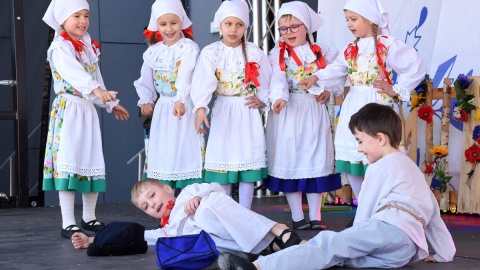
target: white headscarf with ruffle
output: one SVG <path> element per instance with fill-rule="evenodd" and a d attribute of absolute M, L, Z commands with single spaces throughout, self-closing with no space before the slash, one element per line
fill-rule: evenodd
<path fill-rule="evenodd" d="M 89 3 L 85 0 L 52 0 L 47 10 L 42 19 L 45 23 L 55 30 L 55 37 L 59 35 L 62 31 L 61 26 L 72 14 L 79 11 L 84 9 L 89 10 Z M 91 44 L 91 38 L 87 31 L 82 37 L 85 44 Z"/>
<path fill-rule="evenodd" d="M 186 13 L 180 0 L 156 0 L 151 8 L 151 14 L 149 23 L 147 29 L 151 31 L 159 31 L 157 23 L 158 18 L 163 15 L 169 13 L 174 14 L 178 16 L 182 23 L 181 29 L 186 29 L 192 25 L 191 21 L 188 17 Z"/>
<path fill-rule="evenodd" d="M 231 16 L 236 17 L 243 21 L 247 29 L 249 25 L 249 8 L 247 3 L 243 0 L 232 0 L 230 1 L 224 1 L 219 8 L 215 14 L 214 20 L 212 26 L 216 29 L 220 29 L 220 25 L 222 21 L 226 18 Z M 245 33 L 246 35 L 246 30 Z"/>
<path fill-rule="evenodd" d="M 389 14 L 382 5 L 380 0 L 347 0 L 344 6 L 344 9 L 352 11 L 362 16 L 378 26 L 378 34 L 383 35 L 390 35 L 389 24 Z"/>

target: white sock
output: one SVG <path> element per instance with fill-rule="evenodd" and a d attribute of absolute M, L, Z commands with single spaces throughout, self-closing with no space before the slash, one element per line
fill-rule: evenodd
<path fill-rule="evenodd" d="M 309 209 L 309 215 L 310 221 L 315 220 L 321 221 L 321 210 L 322 194 L 320 193 L 307 193 L 306 195 L 308 203 Z"/>
<path fill-rule="evenodd" d="M 359 195 L 359 194 L 361 190 L 361 186 L 363 182 L 364 178 L 364 176 L 354 176 L 350 174 L 348 174 L 348 179 L 350 183 L 352 189 L 357 199 Z"/>
<path fill-rule="evenodd" d="M 291 212 L 293 221 L 296 222 L 300 221 L 304 219 L 304 215 L 302 205 L 302 192 L 287 192 L 285 193 Z"/>
<path fill-rule="evenodd" d="M 87 223 L 91 221 L 96 219 L 95 211 L 96 207 L 96 204 L 98 196 L 98 192 L 93 192 L 89 193 L 82 193 L 83 205 L 83 213 L 82 215 L 83 221 Z M 97 222 L 96 225 L 100 224 L 101 223 Z"/>
<path fill-rule="evenodd" d="M 253 201 L 254 187 L 254 183 L 240 182 L 239 185 L 239 204 L 243 206 L 248 209 L 251 209 L 252 201 Z"/>
<path fill-rule="evenodd" d="M 232 186 L 231 184 L 223 184 L 221 185 L 222 187 L 225 191 L 226 195 L 231 196 Z"/>
<path fill-rule="evenodd" d="M 62 217 L 62 227 L 64 230 L 67 226 L 76 224 L 74 213 L 75 192 L 67 191 L 59 191 L 59 199 Z M 71 229 L 80 229 L 77 227 L 75 227 Z"/>

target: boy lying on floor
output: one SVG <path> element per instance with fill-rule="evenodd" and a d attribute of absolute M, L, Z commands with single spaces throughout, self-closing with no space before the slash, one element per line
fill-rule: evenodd
<path fill-rule="evenodd" d="M 257 254 L 267 248 L 274 249 L 283 249 L 303 242 L 298 235 L 284 224 L 277 223 L 240 205 L 230 197 L 226 195 L 224 189 L 217 183 L 192 184 L 184 188 L 176 199 L 171 187 L 153 179 L 145 179 L 136 183 L 132 188 L 131 195 L 133 204 L 152 217 L 161 219 L 161 228 L 154 230 L 145 230 L 145 239 L 149 245 L 154 245 L 159 237 L 169 237 L 199 233 L 203 230 L 210 234 L 220 252 L 237 251 L 248 253 Z M 72 237 L 72 243 L 76 249 L 87 248 L 93 241 L 95 237 L 89 237 L 82 233 L 75 233 Z"/>

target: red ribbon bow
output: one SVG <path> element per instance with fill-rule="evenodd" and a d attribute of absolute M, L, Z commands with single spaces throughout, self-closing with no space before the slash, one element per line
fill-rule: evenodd
<path fill-rule="evenodd" d="M 184 36 L 190 35 L 188 36 L 193 37 L 193 31 L 192 26 L 191 26 L 187 28 L 182 30 L 182 31 L 184 34 Z"/>
<path fill-rule="evenodd" d="M 259 88 L 260 84 L 257 78 L 259 75 L 258 69 L 261 67 L 255 62 L 249 62 L 246 64 L 245 71 L 246 74 L 245 79 L 245 84 L 248 84 L 251 80 L 257 88 L 258 86 Z"/>
<path fill-rule="evenodd" d="M 160 33 L 158 32 L 160 31 L 151 31 L 147 29 L 145 29 L 143 33 L 144 36 L 149 39 L 150 39 L 154 34 L 158 42 L 162 41 L 162 37 Z"/>
<path fill-rule="evenodd" d="M 82 41 L 78 40 L 74 40 L 64 31 L 63 30 L 60 34 L 64 39 L 70 41 L 72 44 L 75 50 L 75 51 L 80 52 L 84 49 L 83 48 L 85 45 Z"/>
<path fill-rule="evenodd" d="M 319 45 L 314 44 L 310 46 L 310 47 L 314 54 L 317 55 L 317 59 L 315 60 L 316 66 L 317 64 L 318 69 L 323 69 L 326 67 L 326 63 L 324 58 L 322 54 L 321 53 L 321 49 Z"/>
<path fill-rule="evenodd" d="M 173 209 L 174 205 L 174 202 L 172 201 L 168 201 L 167 205 L 164 207 L 162 215 L 161 222 L 160 224 L 162 228 L 168 223 L 170 215 L 166 216 L 166 213 L 167 209 L 169 210 Z"/>
<path fill-rule="evenodd" d="M 344 52 L 344 56 L 347 61 L 355 58 L 358 54 L 358 48 L 357 44 L 349 44 L 345 51 Z"/>
<path fill-rule="evenodd" d="M 381 44 L 380 39 L 379 37 L 377 44 L 376 53 L 378 66 L 380 66 L 389 84 L 392 85 L 392 82 L 386 70 L 386 66 L 382 59 L 381 54 L 385 54 L 388 52 L 388 48 L 382 43 Z M 386 36 L 382 36 L 382 37 L 387 38 Z"/>
<path fill-rule="evenodd" d="M 302 65 L 302 63 L 296 54 L 292 47 L 281 41 L 279 41 L 280 52 L 279 59 L 280 70 L 284 71 L 286 70 L 286 66 L 284 61 L 284 57 L 285 49 L 288 53 L 294 60 L 298 66 Z"/>
<path fill-rule="evenodd" d="M 92 47 L 95 53 L 96 55 L 97 53 L 97 49 L 101 48 L 100 47 L 100 43 L 95 40 L 91 40 L 93 41 L 91 42 L 93 46 Z"/>

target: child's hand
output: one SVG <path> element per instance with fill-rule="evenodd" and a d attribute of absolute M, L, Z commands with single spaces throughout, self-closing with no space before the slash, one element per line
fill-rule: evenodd
<path fill-rule="evenodd" d="M 177 117 L 180 121 L 181 119 L 181 118 L 185 113 L 186 111 L 185 106 L 182 102 L 178 101 L 176 102 L 175 102 L 173 110 L 173 115 Z"/>
<path fill-rule="evenodd" d="M 324 104 L 330 99 L 331 93 L 329 91 L 325 90 L 317 96 L 315 97 L 316 101 L 322 103 L 320 104 Z"/>
<path fill-rule="evenodd" d="M 438 261 L 431 255 L 427 256 L 424 260 L 426 262 L 432 262 L 437 263 Z"/>
<path fill-rule="evenodd" d="M 95 96 L 102 100 L 103 104 L 105 104 L 110 101 L 114 101 L 117 99 L 113 96 L 119 93 L 115 91 L 112 91 L 104 90 L 100 88 L 97 88 L 92 91 Z"/>
<path fill-rule="evenodd" d="M 250 108 L 248 109 L 255 109 L 262 108 L 267 105 L 258 99 L 258 97 L 254 96 L 253 96 L 249 96 L 245 99 L 248 101 L 244 104 Z"/>
<path fill-rule="evenodd" d="M 391 86 L 387 81 L 380 80 L 376 80 L 373 85 L 373 87 L 378 89 L 377 92 L 378 94 L 384 93 L 391 97 L 395 97 L 399 94 L 393 90 L 392 84 Z"/>
<path fill-rule="evenodd" d="M 117 120 L 128 120 L 129 118 L 129 114 L 127 110 L 122 106 L 119 104 L 114 107 L 113 107 L 112 111 L 114 114 Z"/>
<path fill-rule="evenodd" d="M 280 114 L 281 111 L 286 104 L 286 101 L 282 99 L 280 99 L 276 101 L 275 102 L 272 109 L 275 114 Z"/>
<path fill-rule="evenodd" d="M 315 84 L 316 84 L 319 79 L 317 76 L 313 75 L 299 82 L 298 85 L 299 86 L 303 87 L 306 90 L 310 89 L 311 86 Z"/>
<path fill-rule="evenodd" d="M 152 116 L 154 108 L 153 104 L 147 103 L 149 104 L 143 104 L 141 107 L 141 114 L 145 116 Z"/>
<path fill-rule="evenodd" d="M 210 126 L 207 117 L 205 113 L 205 108 L 199 108 L 196 112 L 195 123 L 195 127 L 198 133 L 206 133 L 206 129 L 202 128 L 202 124 L 205 123 L 206 127 L 209 128 L 210 128 Z"/>
<path fill-rule="evenodd" d="M 186 202 L 184 208 L 184 210 L 187 215 L 191 215 L 195 213 L 199 205 L 202 198 L 202 197 L 197 196 L 192 199 Z"/>

